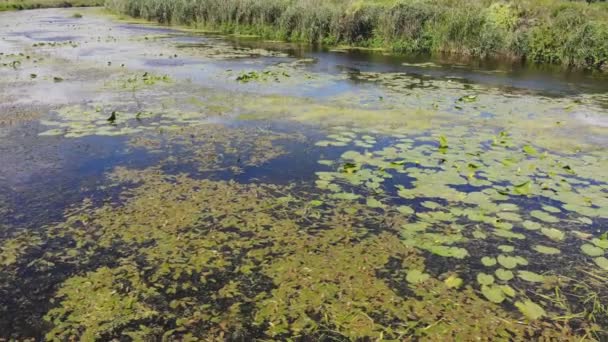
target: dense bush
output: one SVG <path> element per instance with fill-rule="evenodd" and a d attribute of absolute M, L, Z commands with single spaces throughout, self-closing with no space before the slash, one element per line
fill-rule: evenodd
<path fill-rule="evenodd" d="M 400 52 L 431 53 L 450 53 L 481 57 L 502 56 L 522 58 L 541 63 L 560 63 L 567 66 L 591 68 L 606 68 L 608 63 L 608 4 L 604 2 L 589 4 L 583 1 L 548 0 L 366 0 L 132 0 L 107 0 L 106 7 L 121 13 L 166 23 L 184 24 L 231 33 L 254 34 L 269 38 L 329 44 L 347 44 L 368 47 L 381 47 Z"/>

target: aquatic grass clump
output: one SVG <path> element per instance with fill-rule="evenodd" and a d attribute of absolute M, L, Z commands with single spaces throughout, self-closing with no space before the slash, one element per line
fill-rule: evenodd
<path fill-rule="evenodd" d="M 569 67 L 603 69 L 608 61 L 608 6 L 604 3 L 589 4 L 562 0 L 545 1 L 541 4 L 529 1 L 486 1 L 442 0 L 438 1 L 422 0 L 357 1 L 281 0 L 264 1 L 258 0 L 106 0 L 106 6 L 114 11 L 165 23 L 182 24 L 229 33 L 254 34 L 266 38 L 336 45 L 341 44 L 389 49 L 395 52 L 449 54 L 478 57 L 505 57 L 513 59 L 524 59 L 538 63 L 562 64 Z"/>

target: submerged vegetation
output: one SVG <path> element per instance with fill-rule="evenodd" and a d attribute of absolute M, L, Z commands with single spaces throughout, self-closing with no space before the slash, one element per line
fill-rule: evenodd
<path fill-rule="evenodd" d="M 389 49 L 396 52 L 417 53 L 443 53 L 479 57 L 504 57 L 538 63 L 560 64 L 571 67 L 602 69 L 608 67 L 608 4 L 600 2 L 590 4 L 583 1 L 552 0 L 544 1 L 428 0 L 374 0 L 360 1 L 340 0 L 328 1 L 306 0 L 179 0 L 106 0 L 106 6 L 114 11 L 159 22 L 190 25 L 200 28 L 240 34 L 254 34 L 267 38 L 335 45 L 344 44 L 358 46 Z"/>

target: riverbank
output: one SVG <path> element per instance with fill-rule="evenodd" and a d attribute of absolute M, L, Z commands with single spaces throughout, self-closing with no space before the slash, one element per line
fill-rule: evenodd
<path fill-rule="evenodd" d="M 0 0 L 0 11 L 21 10 L 44 8 L 56 8 L 79 7 L 84 7 L 103 6 L 103 0 Z"/>
<path fill-rule="evenodd" d="M 477 58 L 505 57 L 515 60 L 523 60 L 533 63 L 560 64 L 567 68 L 608 69 L 608 3 L 588 3 L 581 1 L 548 0 L 544 1 L 509 1 L 503 2 L 479 0 L 470 1 L 456 0 L 422 1 L 404 0 L 379 0 L 357 1 L 340 0 L 326 1 L 304 0 L 275 0 L 271 1 L 249 0 L 184 0 L 180 1 L 160 0 L 106 0 L 106 7 L 116 12 L 163 23 L 178 24 L 205 29 L 219 30 L 224 33 L 256 35 L 264 38 L 332 45 L 345 45 L 372 48 L 382 48 L 398 53 L 451 54 Z"/>

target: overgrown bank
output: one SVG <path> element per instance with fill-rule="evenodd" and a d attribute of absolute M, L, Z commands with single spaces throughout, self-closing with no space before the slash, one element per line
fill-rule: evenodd
<path fill-rule="evenodd" d="M 21 10 L 44 8 L 53 8 L 76 7 L 81 7 L 102 6 L 104 2 L 101 0 L 0 0 L 0 11 Z"/>
<path fill-rule="evenodd" d="M 477 57 L 499 56 L 539 63 L 561 64 L 568 67 L 606 69 L 608 65 L 608 3 L 598 2 L 589 4 L 583 1 L 549 0 L 521 0 L 503 1 L 481 0 L 333 0 L 329 1 L 319 0 L 106 0 L 106 6 L 114 11 L 163 23 L 183 24 L 230 33 L 253 34 L 267 38 L 335 45 L 342 44 L 366 47 L 382 47 L 405 53 L 446 53 Z"/>

